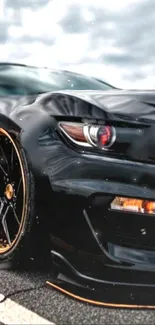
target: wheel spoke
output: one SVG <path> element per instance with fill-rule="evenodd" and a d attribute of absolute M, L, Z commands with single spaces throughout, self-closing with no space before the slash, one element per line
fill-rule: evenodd
<path fill-rule="evenodd" d="M 10 203 L 10 207 L 11 207 L 16 220 L 18 224 L 19 226 L 20 224 L 20 222 L 17 215 L 14 207 L 12 203 Z"/>
<path fill-rule="evenodd" d="M 1 165 L 0 163 L 0 168 L 4 174 L 6 177 L 7 175 L 7 174 L 4 169 Z"/>
<path fill-rule="evenodd" d="M 22 176 L 19 181 L 16 193 L 16 198 L 17 200 L 18 196 L 20 188 L 22 181 Z"/>
<path fill-rule="evenodd" d="M 2 212 L 0 213 L 3 213 L 2 220 L 2 224 L 5 235 L 8 242 L 9 246 L 11 246 L 11 241 L 9 233 L 7 224 L 6 219 L 7 213 L 10 207 L 11 206 L 7 205 L 4 213 Z M 3 206 L 4 208 L 4 205 Z"/>
<path fill-rule="evenodd" d="M 10 247 L 11 245 L 11 241 L 8 229 L 7 223 L 5 219 L 4 220 L 2 223 L 4 232 L 6 236 L 7 241 Z"/>
<path fill-rule="evenodd" d="M 1 170 L 2 170 L 6 177 L 8 174 L 9 170 L 9 166 L 8 161 L 5 154 L 3 149 L 2 146 L 0 146 L 1 152 L 4 160 L 7 166 L 7 173 L 6 170 L 2 167 L 1 163 L 0 166 Z"/>
<path fill-rule="evenodd" d="M 0 200 L 0 205 L 1 203 L 0 210 L 0 221 L 1 219 L 1 214 L 4 206 L 4 198 L 2 199 L 1 197 Z"/>
<path fill-rule="evenodd" d="M 14 149 L 12 145 L 11 154 L 11 171 L 13 171 L 13 165 L 14 153 Z"/>

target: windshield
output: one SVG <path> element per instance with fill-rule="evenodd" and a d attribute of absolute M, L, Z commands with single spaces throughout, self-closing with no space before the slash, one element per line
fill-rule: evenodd
<path fill-rule="evenodd" d="M 51 91 L 64 90 L 70 89 L 75 90 L 105 90 L 115 88 L 110 85 L 102 81 L 96 79 L 92 77 L 85 76 L 80 74 L 66 71 L 58 71 L 52 70 L 45 68 L 39 68 L 16 65 L 3 65 L 3 63 L 0 67 L 0 96 L 17 95 L 31 95 L 38 94 Z"/>

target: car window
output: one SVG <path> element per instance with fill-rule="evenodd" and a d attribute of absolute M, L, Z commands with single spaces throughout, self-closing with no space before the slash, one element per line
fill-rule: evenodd
<path fill-rule="evenodd" d="M 5 83 L 2 87 L 2 85 L 0 85 L 0 96 L 9 95 L 26 95 L 29 93 L 27 93 L 25 88 L 15 86 L 11 85 L 7 85 Z"/>
<path fill-rule="evenodd" d="M 37 68 L 23 67 L 10 65 L 5 67 L 0 66 L 0 96 L 11 95 L 29 95 L 38 94 L 51 91 L 64 90 L 72 89 L 73 90 L 103 90 L 112 89 L 113 87 L 105 83 L 94 78 L 70 72 L 64 71 L 52 71 L 49 69 Z"/>

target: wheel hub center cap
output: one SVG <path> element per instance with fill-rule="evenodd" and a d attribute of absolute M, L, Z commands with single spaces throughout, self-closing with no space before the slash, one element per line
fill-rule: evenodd
<path fill-rule="evenodd" d="M 8 200 L 11 200 L 14 194 L 14 190 L 12 184 L 7 184 L 5 191 L 5 194 Z"/>

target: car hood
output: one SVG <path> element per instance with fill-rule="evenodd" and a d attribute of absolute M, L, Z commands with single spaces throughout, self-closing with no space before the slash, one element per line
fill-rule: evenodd
<path fill-rule="evenodd" d="M 103 118 L 125 120 L 150 121 L 155 124 L 155 91 L 142 90 L 120 90 L 96 91 L 71 91 L 63 91 L 51 92 L 37 96 L 27 96 L 23 97 L 15 96 L 4 98 L 6 97 L 0 97 L 0 112 L 9 116 L 21 115 L 30 115 L 34 113 L 45 112 L 53 116 L 69 116 L 89 118 Z"/>
<path fill-rule="evenodd" d="M 132 91 L 120 90 L 111 90 L 109 91 L 65 91 L 49 93 L 42 96 L 35 101 L 47 110 L 48 110 L 51 115 L 60 115 L 64 116 L 69 115 L 73 115 L 79 117 L 98 118 L 102 118 L 106 117 L 112 119 L 130 120 L 149 121 L 155 122 L 155 91 L 144 91 L 136 90 Z"/>

